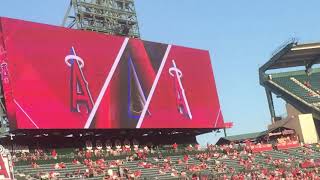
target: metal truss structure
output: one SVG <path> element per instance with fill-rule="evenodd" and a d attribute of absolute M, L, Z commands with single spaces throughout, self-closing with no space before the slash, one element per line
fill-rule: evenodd
<path fill-rule="evenodd" d="M 79 29 L 90 31 L 94 31 L 108 34 L 125 36 L 130 37 L 139 38 L 140 36 L 136 13 L 134 4 L 134 0 L 71 0 L 67 11 L 63 20 L 62 26 L 70 28 Z"/>

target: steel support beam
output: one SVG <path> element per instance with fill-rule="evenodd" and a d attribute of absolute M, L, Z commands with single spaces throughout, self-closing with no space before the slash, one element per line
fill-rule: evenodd
<path fill-rule="evenodd" d="M 275 115 L 276 117 L 275 112 L 274 106 L 273 99 L 271 91 L 266 88 L 265 87 L 265 91 L 267 96 L 268 104 L 270 112 L 272 124 L 273 123 L 275 122 Z"/>
<path fill-rule="evenodd" d="M 70 4 L 64 17 L 62 24 L 65 27 L 80 29 L 90 31 L 95 31 L 108 34 L 125 36 L 130 37 L 139 38 L 140 36 L 138 24 L 137 17 L 133 0 L 86 0 L 71 0 Z"/>

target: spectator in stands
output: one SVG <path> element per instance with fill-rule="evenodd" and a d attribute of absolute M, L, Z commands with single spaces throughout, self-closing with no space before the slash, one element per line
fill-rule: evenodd
<path fill-rule="evenodd" d="M 252 153 L 246 150 L 247 145 L 234 144 L 217 146 L 208 144 L 205 150 L 196 150 L 195 154 L 191 153 L 183 148 L 174 155 L 179 157 L 175 158 L 166 155 L 165 159 L 161 153 L 159 153 L 153 157 L 141 148 L 138 152 L 130 152 L 126 157 L 127 161 L 139 160 L 139 168 L 154 169 L 159 171 L 159 176 L 166 174 L 173 177 L 177 177 L 186 178 L 188 172 L 194 174 L 194 178 L 201 178 L 198 173 L 208 169 L 214 177 L 212 179 L 289 179 L 319 179 L 319 171 L 317 166 L 320 166 L 319 160 L 312 157 L 318 151 L 311 149 L 317 147 L 314 145 L 305 145 L 295 152 L 300 153 L 301 162 L 292 157 L 280 158 L 277 156 L 274 157 L 266 152 L 260 152 Z M 85 158 L 82 163 L 85 165 L 85 171 L 80 165 L 78 169 L 73 170 L 61 175 L 63 177 L 78 178 L 79 180 L 81 176 L 90 177 L 94 177 L 99 175 L 103 176 L 105 173 L 104 179 L 115 179 L 124 178 L 131 179 L 143 176 L 142 171 L 132 171 L 125 167 L 125 163 L 121 160 L 104 161 L 106 160 L 102 157 L 98 159 L 94 153 L 91 158 L 86 158 L 85 152 L 75 149 L 76 155 L 72 162 L 75 166 L 81 164 L 77 159 L 80 153 L 81 159 Z M 37 149 L 35 152 L 23 155 L 23 153 L 15 157 L 21 161 L 25 156 L 27 160 L 42 158 L 46 155 L 43 150 Z M 40 177 L 49 177 L 54 178 L 58 177 L 53 170 L 37 174 Z M 55 169 L 69 169 L 64 162 L 55 164 Z M 292 156 L 291 151 L 281 151 L 282 155 Z M 305 165 L 311 165 L 311 167 L 305 168 L 297 166 L 296 163 L 302 165 L 306 161 Z M 31 166 L 34 168 L 38 168 L 36 161 L 32 161 Z M 178 165 L 183 168 L 179 174 L 176 168 Z M 243 169 L 243 173 L 238 171 L 239 167 Z M 275 169 L 268 169 L 269 166 L 275 167 Z M 287 135 L 284 139 L 288 141 Z M 274 153 L 279 150 L 273 150 Z M 294 139 L 290 137 L 290 140 Z M 186 153 L 183 155 L 180 153 Z"/>
<path fill-rule="evenodd" d="M 176 143 L 175 142 L 172 146 L 172 149 L 175 151 L 173 152 L 177 152 L 178 148 L 178 144 Z"/>
<path fill-rule="evenodd" d="M 34 168 L 39 168 L 40 166 L 35 162 L 31 162 L 31 167 Z"/>
<path fill-rule="evenodd" d="M 193 146 L 190 144 L 189 144 L 186 149 L 186 150 L 191 151 L 193 150 Z"/>
<path fill-rule="evenodd" d="M 75 158 L 72 162 L 73 165 L 77 165 L 82 164 L 76 159 Z"/>
<path fill-rule="evenodd" d="M 200 145 L 198 144 L 195 145 L 195 150 L 199 151 L 200 149 Z"/>

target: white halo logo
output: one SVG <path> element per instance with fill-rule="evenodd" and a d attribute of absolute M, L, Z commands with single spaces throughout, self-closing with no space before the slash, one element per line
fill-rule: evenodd
<path fill-rule="evenodd" d="M 181 79 L 183 75 L 180 69 L 178 69 L 174 60 L 172 60 L 172 63 L 173 67 L 169 68 L 169 74 L 174 78 L 176 93 L 176 98 L 178 107 L 178 111 L 182 114 L 186 116 L 190 119 L 192 119 L 192 115 L 190 109 L 185 93 L 181 80 Z"/>
<path fill-rule="evenodd" d="M 70 68 L 71 66 L 70 60 L 76 60 L 79 65 L 80 68 L 83 68 L 84 66 L 84 62 L 82 58 L 76 55 L 67 55 L 65 58 L 65 62 Z M 72 47 L 73 52 L 75 52 L 74 48 Z"/>
<path fill-rule="evenodd" d="M 170 69 L 169 67 L 169 73 L 173 78 L 175 75 L 176 72 L 178 74 L 178 78 L 182 78 L 182 73 L 179 69 L 175 67 L 171 67 Z"/>

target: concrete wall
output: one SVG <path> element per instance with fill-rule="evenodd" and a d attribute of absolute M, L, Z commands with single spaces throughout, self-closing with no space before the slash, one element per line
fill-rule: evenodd
<path fill-rule="evenodd" d="M 280 127 L 284 127 L 292 129 L 294 129 L 299 138 L 299 140 L 305 143 L 317 143 L 319 139 L 318 136 L 315 125 L 314 120 L 312 116 L 312 114 L 303 114 L 289 104 L 287 104 L 286 107 L 288 116 L 282 120 L 276 122 L 268 126 L 268 129 L 272 129 Z"/>
<path fill-rule="evenodd" d="M 315 125 L 314 120 L 312 116 L 312 114 L 300 114 L 298 120 L 301 130 L 302 139 L 300 139 L 302 142 L 307 143 L 317 143 L 318 141 L 318 137 Z"/>

